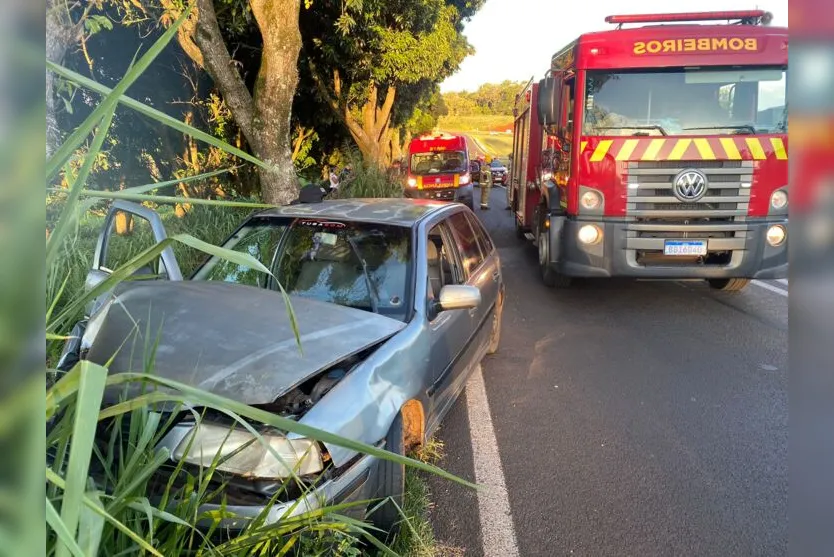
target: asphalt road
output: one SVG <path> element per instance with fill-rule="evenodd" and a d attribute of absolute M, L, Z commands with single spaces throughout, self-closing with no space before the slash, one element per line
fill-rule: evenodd
<path fill-rule="evenodd" d="M 738 295 L 713 292 L 700 282 L 589 281 L 565 292 L 546 288 L 539 281 L 534 248 L 515 238 L 503 188 L 494 188 L 491 211 L 478 213 L 500 248 L 507 292 L 500 352 L 483 363 L 483 380 L 510 509 L 509 532 L 491 532 L 505 527 L 492 516 L 480 516 L 477 493 L 435 478 L 428 479 L 434 504 L 431 514 L 437 540 L 453 555 L 500 555 L 490 540 L 507 535 L 522 556 L 786 555 L 787 551 L 787 328 L 787 285 L 777 281 L 752 285 Z M 446 446 L 441 467 L 473 481 L 476 461 L 487 457 L 473 453 L 471 430 L 483 435 L 489 424 L 471 423 L 472 384 L 447 417 L 438 435 Z"/>

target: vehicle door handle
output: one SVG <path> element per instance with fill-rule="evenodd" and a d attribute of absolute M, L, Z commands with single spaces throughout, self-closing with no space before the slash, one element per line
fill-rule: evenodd
<path fill-rule="evenodd" d="M 501 276 L 499 271 L 495 271 L 492 275 L 492 277 L 493 281 L 497 282 L 500 278 L 500 276 Z"/>

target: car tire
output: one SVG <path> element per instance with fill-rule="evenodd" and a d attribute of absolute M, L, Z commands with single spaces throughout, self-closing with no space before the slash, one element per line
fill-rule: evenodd
<path fill-rule="evenodd" d="M 405 465 L 379 458 L 376 473 L 376 489 L 373 497 L 378 500 L 370 503 L 369 509 L 374 511 L 367 517 L 374 526 L 382 531 L 374 534 L 384 542 L 388 542 L 394 539 L 399 530 L 402 517 L 400 510 L 403 506 L 405 486 Z M 401 456 L 405 454 L 405 445 L 402 413 L 399 412 L 390 428 L 385 440 L 385 450 Z M 380 505 L 379 499 L 385 499 Z"/>
<path fill-rule="evenodd" d="M 750 283 L 751 279 L 741 278 L 732 278 L 730 279 L 708 279 L 708 283 L 710 288 L 727 292 L 740 292 Z"/>
<path fill-rule="evenodd" d="M 500 292 L 495 308 L 489 346 L 486 354 L 492 355 L 498 352 L 500 342 L 502 317 L 504 301 L 504 294 Z"/>
<path fill-rule="evenodd" d="M 556 272 L 549 263 L 550 253 L 550 235 L 540 225 L 536 245 L 537 243 L 537 247 L 540 271 L 542 281 L 545 286 L 559 288 L 568 288 L 572 283 L 571 277 L 564 276 Z"/>

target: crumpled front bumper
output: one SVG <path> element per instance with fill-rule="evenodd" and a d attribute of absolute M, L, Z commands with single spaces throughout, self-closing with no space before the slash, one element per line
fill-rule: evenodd
<path fill-rule="evenodd" d="M 266 513 L 264 524 L 271 524 L 317 510 L 328 505 L 367 500 L 373 498 L 376 483 L 374 479 L 378 459 L 367 455 L 362 455 L 335 478 L 325 481 L 301 497 L 288 501 L 275 501 Z M 218 504 L 205 504 L 200 506 L 198 514 L 212 513 L 219 516 L 222 511 L 222 518 L 205 518 L 197 522 L 197 526 L 202 529 L 207 529 L 216 523 L 220 529 L 234 532 L 244 529 L 248 523 L 264 514 L 266 505 L 242 505 L 228 504 L 222 507 Z M 360 518 L 366 507 L 358 505 L 349 511 L 342 511 L 342 514 L 354 514 Z"/>

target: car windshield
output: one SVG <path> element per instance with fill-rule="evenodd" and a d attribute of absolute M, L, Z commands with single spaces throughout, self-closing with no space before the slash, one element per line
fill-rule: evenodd
<path fill-rule="evenodd" d="M 442 173 L 462 173 L 466 171 L 466 166 L 467 158 L 465 152 L 453 151 L 446 151 L 444 152 L 414 153 L 411 157 L 410 172 L 414 175 L 428 175 Z"/>
<path fill-rule="evenodd" d="M 217 257 L 210 258 L 194 275 L 194 280 L 217 280 L 278 290 L 278 283 L 290 294 L 379 313 L 402 321 L 406 320 L 409 312 L 407 303 L 412 262 L 410 229 L 405 227 L 314 218 L 263 218 L 251 220 L 229 239 L 223 247 L 250 254 L 272 271 L 275 280 L 255 269 Z"/>
<path fill-rule="evenodd" d="M 606 136 L 633 135 L 693 135 L 739 133 L 746 134 L 787 133 L 786 72 L 784 67 L 768 68 L 718 69 L 676 69 L 665 71 L 587 71 L 583 134 Z"/>

